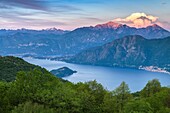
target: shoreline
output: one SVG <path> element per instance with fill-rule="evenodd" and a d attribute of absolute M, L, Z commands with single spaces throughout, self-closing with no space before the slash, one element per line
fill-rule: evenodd
<path fill-rule="evenodd" d="M 157 72 L 161 73 L 170 74 L 170 72 L 167 71 L 163 69 L 156 66 L 143 66 L 145 67 L 141 66 L 140 65 L 139 69 L 142 70 L 153 72 Z"/>
<path fill-rule="evenodd" d="M 170 72 L 167 71 L 163 69 L 156 66 L 142 66 L 136 67 L 126 66 L 128 67 L 124 66 L 127 68 L 136 69 L 143 70 L 151 72 L 155 72 L 169 74 L 170 76 Z M 54 60 L 50 58 L 43 58 L 29 57 L 22 57 L 23 59 L 26 58 L 37 59 L 44 60 L 57 61 L 61 61 L 59 60 Z M 112 66 L 104 66 L 105 67 L 112 67 Z M 97 66 L 102 66 L 100 65 L 94 65 Z M 118 68 L 122 68 L 124 67 L 119 67 L 119 65 Z M 113 66 L 114 67 L 118 67 L 117 66 Z M 80 64 L 83 65 L 85 64 Z M 63 62 L 62 60 L 61 62 Z M 93 64 L 92 66 L 94 66 Z"/>

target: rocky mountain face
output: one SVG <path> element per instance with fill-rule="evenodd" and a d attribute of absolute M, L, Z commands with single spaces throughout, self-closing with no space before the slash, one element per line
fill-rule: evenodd
<path fill-rule="evenodd" d="M 129 67 L 150 66 L 166 67 L 168 71 L 170 68 L 170 37 L 165 38 L 161 39 L 151 39 L 153 40 L 143 38 L 142 36 L 136 35 L 130 35 L 132 36 L 127 36 L 123 38 L 115 40 L 102 46 L 97 47 L 86 50 L 76 55 L 68 60 L 68 62 L 84 64 L 99 65 L 106 66 L 110 66 Z"/>
<path fill-rule="evenodd" d="M 125 25 L 122 25 L 117 23 L 111 22 L 109 22 L 105 24 L 100 24 L 93 27 L 85 27 L 79 28 L 69 32 L 67 31 L 57 30 L 59 29 L 53 28 L 39 31 L 31 30 L 25 30 L 25 29 L 13 31 L 14 30 L 0 30 L 0 44 L 1 46 L 0 51 L 1 55 L 18 55 L 25 56 L 23 55 L 42 56 L 63 56 L 74 55 L 84 50 L 88 49 L 92 47 L 100 46 L 109 42 L 111 42 L 116 39 L 119 39 L 125 36 L 130 35 L 140 35 L 146 38 L 147 39 L 158 39 L 170 36 L 170 32 L 169 32 L 157 25 L 149 26 L 145 28 L 139 28 L 139 29 Z"/>

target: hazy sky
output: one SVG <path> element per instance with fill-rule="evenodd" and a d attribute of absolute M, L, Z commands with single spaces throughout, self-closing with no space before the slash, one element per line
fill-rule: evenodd
<path fill-rule="evenodd" d="M 139 27 L 144 27 L 147 25 L 155 23 L 169 30 L 170 30 L 170 0 L 0 0 L 0 29 L 4 28 L 9 29 L 25 28 L 32 29 L 39 29 L 55 27 L 57 28 L 70 30 L 78 27 L 85 26 L 95 25 L 100 23 L 104 23 L 110 21 L 114 21 L 132 26 Z"/>

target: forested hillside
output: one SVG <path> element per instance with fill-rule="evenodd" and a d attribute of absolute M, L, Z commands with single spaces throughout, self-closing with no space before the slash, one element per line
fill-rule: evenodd
<path fill-rule="evenodd" d="M 30 71 L 34 69 L 35 68 L 37 68 L 43 71 L 47 71 L 39 66 L 36 66 L 29 63 L 20 58 L 15 57 L 11 56 L 1 57 L 0 55 L 0 80 L 7 81 L 11 81 L 15 80 L 16 75 L 18 71 Z"/>

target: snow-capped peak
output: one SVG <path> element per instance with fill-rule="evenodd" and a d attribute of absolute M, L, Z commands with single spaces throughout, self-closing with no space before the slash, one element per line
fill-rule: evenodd
<path fill-rule="evenodd" d="M 54 31 L 63 31 L 60 29 L 58 29 L 54 27 L 52 28 L 48 28 L 45 30 Z"/>

